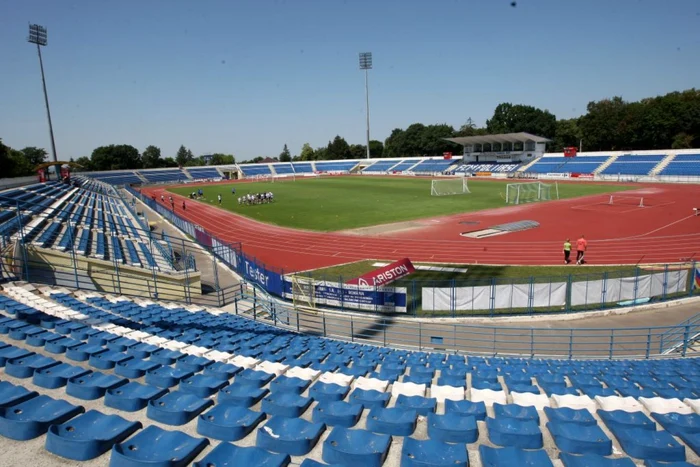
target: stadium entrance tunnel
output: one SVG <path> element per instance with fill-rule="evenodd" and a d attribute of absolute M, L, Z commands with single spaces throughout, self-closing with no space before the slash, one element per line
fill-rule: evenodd
<path fill-rule="evenodd" d="M 497 225 L 482 229 L 463 232 L 460 235 L 464 237 L 480 239 L 478 238 L 486 238 L 509 233 L 527 230 L 539 227 L 540 223 L 530 220 L 525 220 Z"/>

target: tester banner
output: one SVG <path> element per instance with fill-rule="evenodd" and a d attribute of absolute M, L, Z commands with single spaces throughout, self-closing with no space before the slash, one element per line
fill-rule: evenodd
<path fill-rule="evenodd" d="M 400 260 L 351 280 L 346 282 L 349 284 L 364 286 L 381 286 L 386 285 L 398 279 L 406 276 L 414 272 L 415 269 L 408 257 Z"/>

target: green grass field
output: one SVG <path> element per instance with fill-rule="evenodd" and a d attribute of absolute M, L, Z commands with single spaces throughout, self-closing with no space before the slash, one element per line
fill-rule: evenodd
<path fill-rule="evenodd" d="M 495 278 L 504 280 L 527 279 L 534 277 L 536 282 L 545 282 L 565 280 L 570 275 L 577 276 L 577 280 L 583 280 L 587 277 L 599 279 L 603 273 L 609 273 L 633 276 L 638 273 L 643 275 L 650 272 L 641 270 L 637 272 L 637 267 L 633 265 L 621 266 L 593 266 L 577 267 L 573 265 L 563 266 L 501 266 L 479 265 L 449 265 L 441 264 L 437 266 L 467 269 L 466 273 L 460 272 L 417 270 L 405 279 L 397 281 L 396 285 L 404 285 L 413 281 L 455 281 L 459 282 L 474 281 L 487 281 Z M 346 281 L 377 269 L 374 265 L 375 261 L 359 261 L 351 263 L 314 270 L 304 274 L 319 280 L 336 281 Z"/>
<path fill-rule="evenodd" d="M 427 178 L 359 177 L 310 178 L 276 182 L 238 183 L 203 186 L 205 202 L 215 205 L 219 193 L 223 197 L 222 207 L 239 214 L 264 222 L 281 226 L 318 231 L 335 231 L 452 214 L 502 207 L 506 206 L 503 196 L 507 184 L 491 181 L 469 179 L 470 194 L 447 196 L 431 196 L 431 180 Z M 559 184 L 559 195 L 561 199 L 627 190 L 628 186 L 590 183 Z M 272 191 L 275 196 L 275 203 L 252 206 L 239 206 L 237 200 L 242 194 Z M 196 189 L 197 184 L 169 189 L 173 192 L 185 196 Z M 232 186 L 236 186 L 236 195 L 231 194 Z"/>

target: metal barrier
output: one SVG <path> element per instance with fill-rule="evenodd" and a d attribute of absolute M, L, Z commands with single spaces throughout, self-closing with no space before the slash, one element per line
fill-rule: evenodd
<path fill-rule="evenodd" d="M 374 316 L 363 316 L 319 310 L 301 310 L 277 301 L 269 301 L 256 293 L 250 294 L 243 293 L 235 302 L 235 313 L 288 330 L 352 342 L 424 351 L 441 351 L 462 354 L 492 356 L 508 356 L 579 359 L 656 358 L 666 356 L 689 356 L 697 353 L 692 345 L 700 334 L 700 314 L 678 325 L 658 327 L 612 328 L 551 328 L 472 325 L 460 323 L 431 322 L 393 317 Z"/>

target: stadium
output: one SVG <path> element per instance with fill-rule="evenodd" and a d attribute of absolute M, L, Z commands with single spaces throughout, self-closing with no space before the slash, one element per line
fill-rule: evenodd
<path fill-rule="evenodd" d="M 0 466 L 19 466 L 202 467 L 236 465 L 273 467 L 394 466 L 502 466 L 611 467 L 700 465 L 700 263 L 700 142 L 681 131 L 664 150 L 655 139 L 648 148 L 593 150 L 562 143 L 560 122 L 543 136 L 533 131 L 546 112 L 521 106 L 529 132 L 514 124 L 492 132 L 500 105 L 484 129 L 428 133 L 415 137 L 423 152 L 395 142 L 397 129 L 385 141 L 389 156 L 373 156 L 369 133 L 369 99 L 367 95 L 367 154 L 347 150 L 338 159 L 329 156 L 337 138 L 320 157 L 213 163 L 213 154 L 151 169 L 134 147 L 140 165 L 116 164 L 131 154 L 127 146 L 99 146 L 88 159 L 50 160 L 28 165 L 31 176 L 0 178 Z M 15 151 L 0 142 L 0 160 L 9 173 L 36 148 Z M 615 130 L 643 141 L 649 136 L 628 118 Z M 46 29 L 30 24 L 30 43 L 46 46 Z M 371 69 L 371 54 L 360 53 L 361 70 Z M 653 138 L 668 141 L 654 121 Z M 594 114 L 593 102 L 580 122 Z"/>

